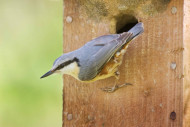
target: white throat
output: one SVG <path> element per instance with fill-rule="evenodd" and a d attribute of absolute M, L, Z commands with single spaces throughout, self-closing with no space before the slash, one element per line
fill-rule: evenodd
<path fill-rule="evenodd" d="M 76 78 L 77 79 L 78 79 L 79 69 L 77 62 L 74 62 L 70 64 L 61 69 L 60 72 L 63 74 L 67 74 L 72 76 Z"/>

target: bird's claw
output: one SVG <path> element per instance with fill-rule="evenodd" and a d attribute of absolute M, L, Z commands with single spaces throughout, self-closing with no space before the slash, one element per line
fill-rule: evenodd
<path fill-rule="evenodd" d="M 109 87 L 101 88 L 102 91 L 110 93 L 114 92 L 118 89 L 124 87 L 128 85 L 133 85 L 129 83 L 124 83 L 126 84 L 118 85 L 117 84 L 112 87 Z"/>
<path fill-rule="evenodd" d="M 110 87 L 101 88 L 102 91 L 106 92 L 111 93 L 115 91 L 119 88 L 118 85 L 114 85 L 116 86 Z"/>
<path fill-rule="evenodd" d="M 120 73 L 119 71 L 116 71 L 114 76 L 115 76 L 116 79 L 119 79 Z"/>

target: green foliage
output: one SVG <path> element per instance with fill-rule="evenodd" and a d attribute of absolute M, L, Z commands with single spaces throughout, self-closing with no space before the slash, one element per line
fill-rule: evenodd
<path fill-rule="evenodd" d="M 53 75 L 45 79 L 40 79 L 41 76 L 51 68 L 53 62 L 58 56 L 62 54 L 62 0 L 19 0 L 15 1 L 7 0 L 1 0 L 0 3 L 0 70 L 0 127 L 61 127 L 62 105 L 62 83 L 61 76 L 57 75 Z"/>

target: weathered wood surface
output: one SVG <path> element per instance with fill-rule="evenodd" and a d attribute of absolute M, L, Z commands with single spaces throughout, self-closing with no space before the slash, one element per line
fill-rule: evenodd
<path fill-rule="evenodd" d="M 140 18 L 144 25 L 145 30 L 144 33 L 131 43 L 124 58 L 123 64 L 120 68 L 121 77 L 118 83 L 131 83 L 134 85 L 120 89 L 113 93 L 104 93 L 99 89 L 106 86 L 113 86 L 117 81 L 113 78 L 99 81 L 89 84 L 81 83 L 69 76 L 64 76 L 63 101 L 63 127 L 141 127 L 181 127 L 183 118 L 183 61 L 183 0 L 172 0 L 169 4 L 166 11 L 153 17 L 145 18 Z M 64 0 L 64 34 L 63 32 L 64 40 L 64 52 L 68 52 L 77 49 L 93 38 L 106 34 L 109 34 L 110 23 L 90 20 L 80 15 L 79 9 L 79 5 L 76 0 Z"/>
<path fill-rule="evenodd" d="M 186 127 L 190 127 L 190 1 L 188 0 L 184 0 L 184 22 L 183 26 L 184 28 L 183 32 L 184 42 L 184 55 L 183 59 L 184 63 L 184 119 L 183 124 L 184 122 L 183 126 Z"/>

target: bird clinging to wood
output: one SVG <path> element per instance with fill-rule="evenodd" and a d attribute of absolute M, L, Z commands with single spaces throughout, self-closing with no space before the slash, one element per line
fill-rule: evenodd
<path fill-rule="evenodd" d="M 138 23 L 132 28 L 127 32 L 124 32 L 120 34 L 114 34 L 101 36 L 94 39 L 86 43 L 85 45 L 78 49 L 71 52 L 65 53 L 61 56 L 56 59 L 54 63 L 52 68 L 48 72 L 44 74 L 41 78 L 43 78 L 55 73 L 67 74 L 72 76 L 80 81 L 85 82 L 91 82 L 107 78 L 112 76 L 116 76 L 117 80 L 119 75 L 118 68 L 122 63 L 123 57 L 126 52 L 129 42 L 130 42 L 144 31 L 143 24 L 142 22 Z M 123 84 L 125 85 L 119 85 L 121 86 L 115 85 L 114 87 L 101 89 L 108 92 L 112 92 L 119 88 L 124 86 L 128 84 Z"/>

